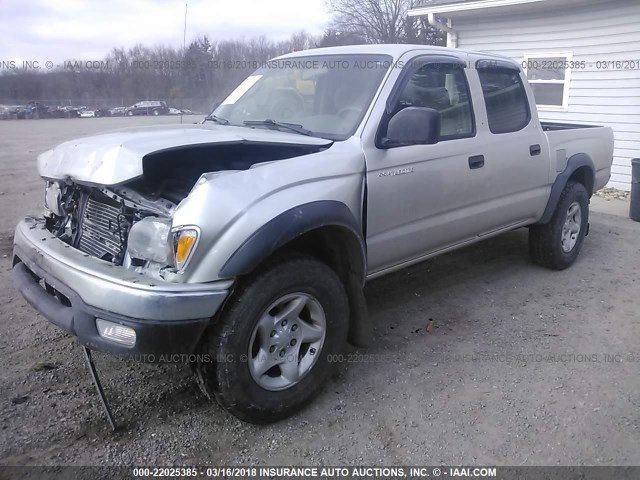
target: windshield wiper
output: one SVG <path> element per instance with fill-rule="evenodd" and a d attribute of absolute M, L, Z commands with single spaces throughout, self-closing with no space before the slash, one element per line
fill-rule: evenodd
<path fill-rule="evenodd" d="M 312 136 L 312 132 L 306 129 L 301 125 L 276 121 L 272 119 L 267 119 L 263 120 L 249 120 L 242 122 L 246 126 L 265 126 L 277 129 L 286 129 L 294 132 L 300 134 L 308 136 Z"/>
<path fill-rule="evenodd" d="M 204 121 L 212 121 L 218 123 L 222 125 L 228 125 L 229 121 L 225 119 L 212 114 L 205 117 Z"/>

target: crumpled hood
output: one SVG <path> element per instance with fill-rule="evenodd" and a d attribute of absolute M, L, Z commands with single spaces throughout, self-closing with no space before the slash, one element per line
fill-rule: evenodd
<path fill-rule="evenodd" d="M 333 142 L 326 139 L 260 128 L 249 128 L 208 124 L 161 126 L 123 129 L 70 141 L 61 144 L 52 150 L 45 152 L 38 157 L 38 169 L 41 176 L 47 179 L 64 179 L 69 178 L 78 183 L 109 186 L 120 184 L 141 176 L 143 172 L 143 159 L 146 155 L 160 151 L 178 149 L 191 146 L 230 143 L 284 144 L 293 145 L 328 146 Z"/>

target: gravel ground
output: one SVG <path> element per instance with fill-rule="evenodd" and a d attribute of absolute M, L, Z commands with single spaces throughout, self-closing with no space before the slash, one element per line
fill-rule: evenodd
<path fill-rule="evenodd" d="M 75 340 L 34 313 L 10 283 L 12 228 L 23 215 L 39 211 L 44 187 L 35 170 L 36 154 L 66 139 L 124 125 L 179 121 L 169 117 L 22 121 L 0 121 L 0 301 L 2 312 L 0 327 L 0 465 L 261 464 L 439 464 L 548 465 L 640 465 L 640 361 L 638 299 L 640 295 L 638 238 L 640 225 L 622 217 L 593 213 L 590 233 L 577 263 L 569 270 L 555 273 L 532 265 L 527 256 L 527 231 L 522 229 L 371 282 L 366 289 L 371 319 L 375 324 L 375 343 L 369 350 L 352 350 L 318 399 L 299 415 L 274 425 L 259 427 L 243 423 L 208 402 L 199 392 L 187 366 L 142 364 L 96 353 L 96 362 L 122 431 L 114 434 L 108 428 Z"/>
<path fill-rule="evenodd" d="M 624 200 L 628 199 L 630 196 L 630 191 L 624 191 L 613 188 L 604 188 L 595 193 L 596 195 L 603 198 L 607 200 L 611 200 L 615 199 Z"/>

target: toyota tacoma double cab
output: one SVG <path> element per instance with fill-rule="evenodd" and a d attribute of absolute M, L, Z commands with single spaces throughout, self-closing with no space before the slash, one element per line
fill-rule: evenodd
<path fill-rule="evenodd" d="M 32 306 L 51 322 L 76 336 L 82 346 L 92 350 L 157 358 L 161 355 L 189 355 L 204 394 L 247 422 L 268 423 L 289 416 L 314 399 L 330 373 L 331 359 L 348 342 L 365 347 L 372 335 L 363 290 L 365 282 L 431 257 L 521 227 L 528 227 L 531 259 L 550 269 L 566 269 L 576 260 L 588 230 L 589 198 L 609 181 L 613 152 L 613 131 L 607 127 L 540 122 L 525 74 L 515 61 L 491 54 L 416 45 L 369 45 L 299 51 L 270 61 L 240 84 L 201 124 L 133 128 L 66 142 L 38 156 L 38 171 L 45 182 L 45 215 L 23 219 L 15 232 L 13 266 L 14 282 Z"/>

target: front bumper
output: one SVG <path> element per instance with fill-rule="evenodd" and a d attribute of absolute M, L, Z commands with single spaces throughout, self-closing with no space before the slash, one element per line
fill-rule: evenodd
<path fill-rule="evenodd" d="M 228 295 L 233 282 L 225 281 L 202 284 L 175 283 L 153 279 L 123 267 L 113 265 L 72 248 L 49 232 L 41 219 L 28 218 L 18 224 L 14 238 L 13 276 L 15 284 L 28 302 L 51 322 L 77 336 L 81 344 L 91 349 L 109 353 L 133 355 L 140 354 L 188 354 L 193 353 L 205 329 Z M 132 347 L 125 346 L 99 336 L 96 325 L 96 317 L 132 328 L 136 331 L 136 344 Z"/>

